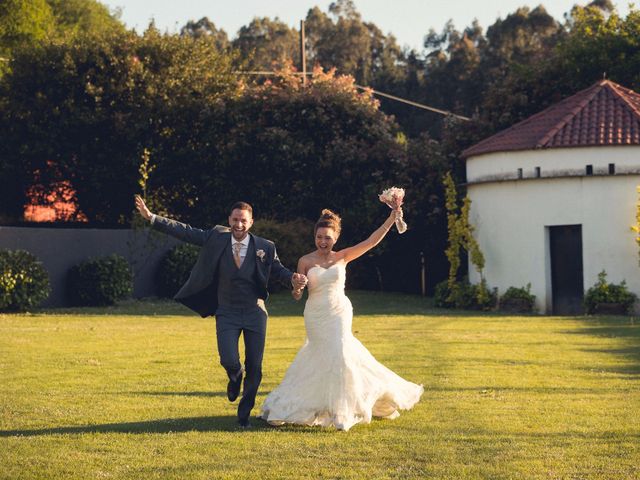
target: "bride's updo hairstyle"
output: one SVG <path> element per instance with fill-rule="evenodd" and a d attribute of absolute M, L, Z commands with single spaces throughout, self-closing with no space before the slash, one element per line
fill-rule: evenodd
<path fill-rule="evenodd" d="M 314 236 L 317 232 L 318 228 L 330 228 L 334 230 L 336 234 L 336 237 L 339 236 L 341 229 L 341 218 L 335 213 L 328 209 L 323 209 L 320 217 L 316 223 L 314 229 Z"/>

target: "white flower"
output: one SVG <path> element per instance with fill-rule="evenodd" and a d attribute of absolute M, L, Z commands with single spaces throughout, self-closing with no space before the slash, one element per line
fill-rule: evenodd
<path fill-rule="evenodd" d="M 405 190 L 401 188 L 396 187 L 392 187 L 384 190 L 379 196 L 379 200 L 393 207 L 402 205 L 405 194 Z"/>
<path fill-rule="evenodd" d="M 396 187 L 390 187 L 392 188 L 385 189 L 379 196 L 380 201 L 388 205 L 389 207 L 398 211 L 395 222 L 398 232 L 403 234 L 407 229 L 407 225 L 403 219 L 402 207 L 406 190 Z"/>
<path fill-rule="evenodd" d="M 260 249 L 256 251 L 256 255 L 262 262 L 266 261 L 264 259 L 265 255 L 265 251 L 261 249 Z"/>

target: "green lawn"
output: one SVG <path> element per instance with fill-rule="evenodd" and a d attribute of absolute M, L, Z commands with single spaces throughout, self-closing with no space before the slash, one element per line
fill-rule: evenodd
<path fill-rule="evenodd" d="M 378 359 L 404 377 L 425 386 L 425 394 L 417 407 L 393 421 L 378 420 L 345 432 L 302 427 L 272 428 L 259 423 L 249 432 L 235 429 L 235 405 L 226 400 L 224 374 L 215 354 L 215 336 L 213 319 L 199 319 L 175 303 L 131 303 L 110 309 L 83 309 L 0 316 L 0 479 L 49 478 L 211 479 L 216 478 L 309 478 L 592 479 L 640 479 L 640 326 L 628 317 L 514 317 L 433 310 L 421 297 L 355 292 L 351 295 L 356 314 L 353 327 L 358 337 Z M 304 340 L 301 303 L 296 305 L 284 295 L 275 295 L 269 303 L 270 319 L 263 382 L 257 405 L 278 382 Z"/>

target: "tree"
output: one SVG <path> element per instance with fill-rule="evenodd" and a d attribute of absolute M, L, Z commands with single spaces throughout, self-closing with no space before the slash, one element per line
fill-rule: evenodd
<path fill-rule="evenodd" d="M 463 32 L 456 31 L 450 21 L 438 37 L 432 31 L 425 40 L 425 47 L 432 49 L 427 58 L 425 66 L 425 88 L 426 94 L 423 100 L 427 104 L 458 113 L 472 115 L 474 104 L 478 97 L 477 93 L 480 85 L 479 69 L 483 39 L 481 30 L 477 24 Z"/>
<path fill-rule="evenodd" d="M 403 53 L 392 35 L 385 36 L 378 27 L 371 23 L 364 23 L 352 0 L 339 0 L 330 5 L 328 15 L 315 7 L 308 12 L 305 22 L 309 61 L 313 64 L 318 64 L 325 68 L 336 68 L 339 73 L 352 75 L 358 83 L 366 85 L 379 85 L 394 82 L 403 77 L 402 64 L 404 60 Z"/>
<path fill-rule="evenodd" d="M 487 89 L 481 110 L 481 122 L 489 125 L 493 131 L 505 128 L 591 85 L 605 76 L 631 89 L 640 89 L 640 13 L 632 8 L 626 18 L 621 18 L 614 9 L 609 9 L 606 2 L 594 2 L 586 7 L 575 6 L 564 25 L 564 30 L 542 56 L 535 56 L 536 60 L 525 65 L 519 64 Z"/>
<path fill-rule="evenodd" d="M 638 200 L 636 204 L 636 209 L 635 224 L 631 226 L 631 230 L 636 233 L 634 239 L 638 247 L 639 263 L 640 266 L 640 184 L 636 189 L 638 193 Z"/>
<path fill-rule="evenodd" d="M 232 73 L 232 57 L 221 53 L 209 41 L 162 34 L 151 28 L 142 36 L 127 32 L 85 38 L 82 42 L 56 40 L 38 47 L 17 52 L 12 64 L 14 70 L 0 82 L 0 172 L 2 184 L 9 186 L 0 193 L 5 215 L 19 219 L 21 206 L 26 203 L 25 196 L 37 171 L 44 185 L 69 180 L 76 191 L 81 210 L 90 221 L 110 224 L 126 222 L 131 208 L 131 199 L 136 190 L 138 160 L 146 147 L 158 163 L 165 162 L 163 173 L 178 175 L 185 166 L 171 161 L 199 149 L 208 139 L 200 130 L 214 128 L 210 120 L 223 108 L 223 98 L 237 90 L 238 86 Z M 186 189 L 172 194 L 185 195 L 190 191 Z"/>
<path fill-rule="evenodd" d="M 14 49 L 19 46 L 36 42 L 45 38 L 51 33 L 54 27 L 54 19 L 53 14 L 46 0 L 6 0 L 0 3 L 0 76 L 8 69 L 11 56 Z"/>
<path fill-rule="evenodd" d="M 19 48 L 29 48 L 37 43 L 57 36 L 61 37 L 67 35 L 75 36 L 89 32 L 93 34 L 100 33 L 121 32 L 125 30 L 124 26 L 118 19 L 116 15 L 112 15 L 107 8 L 96 0 L 4 0 L 0 5 L 0 76 L 10 68 L 10 61 L 14 51 Z"/>
<path fill-rule="evenodd" d="M 186 36 L 190 36 L 194 38 L 206 38 L 211 40 L 219 50 L 226 50 L 231 46 L 226 32 L 222 29 L 218 29 L 213 22 L 206 17 L 204 17 L 196 22 L 190 20 L 181 30 L 179 35 Z"/>
<path fill-rule="evenodd" d="M 232 46 L 239 50 L 241 58 L 244 59 L 248 70 L 263 70 L 272 71 L 275 65 L 281 67 L 292 62 L 300 57 L 299 38 L 297 30 L 288 26 L 277 18 L 272 20 L 267 17 L 254 18 L 248 26 L 244 26 L 239 30 L 237 38 L 233 40 Z"/>
<path fill-rule="evenodd" d="M 477 296 L 476 300 L 478 305 L 483 306 L 489 302 L 489 294 L 483 274 L 485 259 L 473 234 L 474 229 L 469 220 L 471 201 L 469 197 L 465 196 L 461 206 L 458 205 L 457 192 L 452 176 L 449 172 L 442 178 L 446 191 L 446 201 L 448 232 L 448 245 L 445 253 L 449 261 L 450 267 L 447 283 L 450 294 L 448 300 L 453 303 L 460 292 L 461 286 L 457 279 L 461 261 L 460 254 L 462 249 L 467 252 L 472 263 L 480 275 L 481 280 L 480 285 L 475 292 Z"/>
<path fill-rule="evenodd" d="M 548 14 L 542 5 L 531 10 L 527 7 L 518 8 L 515 12 L 506 16 L 504 20 L 499 18 L 494 24 L 487 29 L 486 40 L 486 46 L 483 50 L 482 67 L 486 69 L 489 75 L 506 75 L 509 65 L 516 64 L 526 64 L 543 60 L 562 37 L 564 33 L 561 24 Z"/>
<path fill-rule="evenodd" d="M 125 32 L 125 25 L 119 20 L 119 11 L 112 14 L 106 6 L 96 0 L 46 0 L 52 11 L 55 21 L 55 29 L 57 34 L 62 35 L 76 35 L 89 33 L 94 35 L 100 33 L 110 33 Z"/>
<path fill-rule="evenodd" d="M 403 149 L 396 139 L 397 125 L 379 110 L 376 100 L 366 93 L 359 93 L 353 85 L 353 79 L 316 69 L 306 88 L 302 88 L 302 81 L 289 67 L 270 81 L 246 89 L 238 99 L 228 104 L 226 122 L 214 133 L 218 147 L 211 153 L 209 161 L 197 169 L 198 176 L 189 180 L 197 189 L 198 223 L 225 218 L 227 206 L 240 197 L 260 207 L 260 216 L 283 220 L 299 217 L 315 219 L 322 208 L 334 208 L 342 213 L 348 230 L 362 232 L 362 225 L 369 225 L 373 213 L 378 211 L 377 190 L 394 178 L 394 163 L 405 164 Z"/>

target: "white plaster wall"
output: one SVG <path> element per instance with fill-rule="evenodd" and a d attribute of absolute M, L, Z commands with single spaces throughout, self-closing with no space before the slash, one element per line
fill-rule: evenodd
<path fill-rule="evenodd" d="M 535 174 L 535 167 L 541 167 L 541 177 L 568 174 L 584 174 L 586 165 L 593 165 L 595 175 L 607 173 L 609 163 L 614 163 L 616 167 L 616 173 L 640 172 L 640 146 L 618 146 L 616 147 L 596 147 L 574 148 L 545 149 L 510 152 L 502 152 L 487 154 L 469 158 L 466 163 L 467 182 L 474 182 L 490 180 L 496 177 L 504 177 L 516 179 L 518 168 L 523 168 L 523 178 L 533 178 Z"/>
<path fill-rule="evenodd" d="M 539 312 L 548 312 L 550 305 L 550 262 L 545 227 L 560 225 L 582 224 L 584 289 L 588 289 L 596 282 L 598 273 L 603 269 L 607 271 L 609 281 L 618 282 L 625 279 L 630 289 L 640 296 L 640 267 L 638 263 L 638 249 L 630 227 L 634 222 L 638 196 L 636 188 L 640 183 L 640 174 L 632 175 L 555 178 L 473 184 L 468 186 L 468 193 L 472 201 L 470 220 L 476 229 L 476 237 L 486 259 L 485 276 L 490 286 L 498 288 L 501 294 L 510 286 L 522 287 L 531 282 Z M 516 156 L 521 165 L 562 165 L 590 163 L 607 167 L 609 163 L 633 168 L 640 165 L 640 148 L 621 147 L 617 148 L 581 149 L 577 158 L 570 158 L 570 153 L 579 149 L 563 149 L 538 152 L 519 152 Z M 469 159 L 467 163 L 467 178 L 471 183 L 474 176 L 509 161 L 506 157 L 514 154 L 495 154 Z M 480 279 L 470 266 L 471 281 L 476 282 Z M 551 157 L 553 152 L 558 152 L 558 158 Z M 539 155 L 545 158 L 534 158 Z"/>

